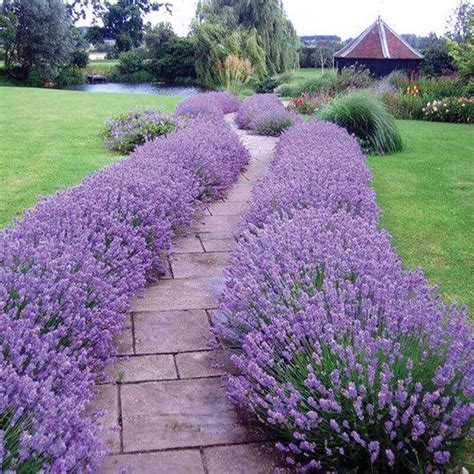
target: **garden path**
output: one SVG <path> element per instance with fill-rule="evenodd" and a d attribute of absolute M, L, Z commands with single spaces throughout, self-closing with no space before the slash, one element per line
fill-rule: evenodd
<path fill-rule="evenodd" d="M 227 118 L 252 156 L 248 167 L 222 201 L 212 203 L 186 236 L 173 242 L 169 274 L 157 283 L 147 287 L 143 298 L 137 298 L 133 304 L 129 322 L 120 338 L 118 362 L 109 370 L 106 380 L 99 387 L 93 408 L 106 411 L 107 415 L 102 418 L 103 438 L 112 453 L 103 466 L 102 473 L 115 473 L 125 469 L 130 473 L 208 473 L 271 473 L 275 467 L 268 441 L 270 436 L 260 431 L 236 411 L 226 397 L 222 377 L 226 372 L 226 365 L 215 363 L 224 356 L 219 349 L 211 350 L 212 336 L 210 331 L 224 282 L 224 270 L 228 263 L 235 242 L 233 233 L 250 200 L 252 187 L 272 158 L 276 139 L 253 135 L 235 128 L 233 115 Z"/>

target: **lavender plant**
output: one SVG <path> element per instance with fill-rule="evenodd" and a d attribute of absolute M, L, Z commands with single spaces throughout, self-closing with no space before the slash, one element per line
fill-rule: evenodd
<path fill-rule="evenodd" d="M 286 110 L 283 104 L 275 94 L 256 94 L 246 99 L 241 105 L 238 111 L 236 119 L 239 128 L 253 130 L 265 135 L 278 135 L 284 130 L 302 120 L 293 112 Z"/>
<path fill-rule="evenodd" d="M 133 110 L 115 117 L 110 117 L 106 119 L 103 129 L 101 133 L 104 139 L 106 145 L 110 150 L 125 154 L 132 152 L 137 146 L 173 131 L 178 125 L 178 121 L 171 115 L 161 113 L 155 109 L 151 108 L 143 110 Z"/>
<path fill-rule="evenodd" d="M 105 451 L 98 440 L 94 419 L 83 414 L 93 395 L 94 384 L 99 374 L 114 354 L 113 337 L 121 330 L 125 313 L 129 308 L 132 296 L 144 288 L 145 283 L 164 270 L 171 239 L 181 228 L 190 224 L 200 200 L 220 196 L 235 179 L 250 157 L 226 123 L 199 119 L 161 139 L 139 147 L 130 157 L 87 178 L 79 186 L 68 189 L 42 201 L 12 228 L 0 232 L 0 388 L 0 470 L 22 472 L 87 472 L 96 470 Z"/>
<path fill-rule="evenodd" d="M 276 447 L 285 454 L 288 463 L 307 471 L 376 472 L 441 472 L 453 466 L 472 434 L 474 382 L 474 339 L 464 309 L 446 305 L 420 271 L 405 271 L 391 244 L 389 234 L 378 229 L 379 212 L 369 188 L 370 175 L 357 143 L 338 127 L 330 124 L 314 122 L 295 127 L 284 133 L 269 172 L 258 184 L 227 277 L 227 283 L 216 328 L 216 334 L 241 349 L 233 358 L 240 375 L 229 377 L 229 396 L 274 431 L 279 439 Z"/>
<path fill-rule="evenodd" d="M 195 117 L 202 115 L 221 117 L 226 114 L 235 112 L 238 110 L 240 103 L 239 99 L 232 93 L 224 91 L 213 91 L 193 96 L 181 102 L 176 109 L 176 115 L 181 116 Z"/>

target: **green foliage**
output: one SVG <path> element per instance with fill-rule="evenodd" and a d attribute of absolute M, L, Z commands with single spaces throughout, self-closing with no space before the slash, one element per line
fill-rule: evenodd
<path fill-rule="evenodd" d="M 147 70 L 147 55 L 146 51 L 142 48 L 138 48 L 122 53 L 119 57 L 119 62 L 116 67 L 119 74 L 122 75 L 129 75 Z"/>
<path fill-rule="evenodd" d="M 434 76 L 439 76 L 455 69 L 454 67 L 452 59 L 449 53 L 447 40 L 444 38 L 437 38 L 436 35 L 432 35 L 430 44 L 424 52 L 424 57 L 421 64 L 421 72 L 424 74 Z"/>
<path fill-rule="evenodd" d="M 251 85 L 256 93 L 270 93 L 274 91 L 280 84 L 281 86 L 282 80 L 277 76 L 266 76 L 261 78 L 256 77 L 251 81 Z"/>
<path fill-rule="evenodd" d="M 194 25 L 193 32 L 198 50 L 196 68 L 198 77 L 205 83 L 212 84 L 215 79 L 215 71 L 228 55 L 233 55 L 243 59 L 249 59 L 255 69 L 258 76 L 266 74 L 271 75 L 296 68 L 299 60 L 298 55 L 299 41 L 293 26 L 286 16 L 279 0 L 205 0 L 198 5 L 197 19 Z"/>
<path fill-rule="evenodd" d="M 32 0 L 26 1 L 12 0 L 3 4 L 3 12 L 0 16 L 0 33 L 4 42 L 5 56 L 5 67 L 9 75 L 17 79 L 25 80 L 34 68 L 41 81 L 54 81 L 58 76 L 62 68 L 69 64 L 74 49 L 74 45 L 71 35 L 71 27 L 68 12 L 63 0 L 50 0 L 46 2 L 41 0 Z"/>
<path fill-rule="evenodd" d="M 336 123 L 347 129 L 349 133 L 354 134 L 365 150 L 371 153 L 382 154 L 393 153 L 402 150 L 402 140 L 394 119 L 387 110 L 382 102 L 373 94 L 363 91 L 356 91 L 336 98 L 318 113 L 318 118 Z"/>
<path fill-rule="evenodd" d="M 140 46 L 143 40 L 144 26 L 142 16 L 142 11 L 139 4 L 133 0 L 119 0 L 115 3 L 107 3 L 107 10 L 103 13 L 101 17 L 104 27 L 104 37 L 115 39 L 115 52 L 118 54 Z"/>
<path fill-rule="evenodd" d="M 195 60 L 195 44 L 191 39 L 178 37 L 173 31 L 171 25 L 162 23 L 147 32 L 145 36 L 145 44 L 149 62 L 148 68 L 154 77 L 171 80 L 184 79 L 194 79 L 196 76 L 194 64 Z"/>
<path fill-rule="evenodd" d="M 196 51 L 196 74 L 201 83 L 209 86 L 222 85 L 219 80 L 224 61 L 229 56 L 234 56 L 244 60 L 249 60 L 257 76 L 262 76 L 266 73 L 265 60 L 265 53 L 259 42 L 259 38 L 256 29 L 243 29 L 238 22 L 238 17 L 233 9 L 225 7 L 218 14 L 211 10 L 207 11 L 202 22 L 194 21 L 192 34 Z"/>
<path fill-rule="evenodd" d="M 326 42 L 322 44 L 313 46 L 302 45 L 300 49 L 299 54 L 299 66 L 302 68 L 333 68 L 333 54 L 341 47 L 341 43 L 335 42 Z"/>

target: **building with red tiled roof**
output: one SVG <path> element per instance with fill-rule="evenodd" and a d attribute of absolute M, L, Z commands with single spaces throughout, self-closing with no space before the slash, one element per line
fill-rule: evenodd
<path fill-rule="evenodd" d="M 420 53 L 413 48 L 402 38 L 396 33 L 379 17 L 378 19 L 356 38 L 350 42 L 334 54 L 335 64 L 339 71 L 345 67 L 350 67 L 355 66 L 367 68 L 377 77 L 384 76 L 395 70 L 402 70 L 410 72 L 417 70 L 423 57 Z"/>

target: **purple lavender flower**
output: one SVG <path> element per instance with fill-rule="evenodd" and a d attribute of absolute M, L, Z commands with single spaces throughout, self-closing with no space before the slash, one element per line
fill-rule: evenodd
<path fill-rule="evenodd" d="M 445 304 L 420 271 L 405 271 L 387 233 L 379 229 L 379 210 L 370 187 L 371 177 L 359 146 L 347 133 L 338 127 L 324 122 L 311 122 L 293 127 L 282 135 L 273 162 L 264 177 L 256 185 L 252 202 L 239 231 L 239 240 L 227 276 L 216 335 L 241 349 L 232 359 L 241 375 L 229 377 L 228 395 L 274 431 L 279 439 L 280 449 L 290 455 L 291 461 L 303 469 L 313 460 L 324 470 L 353 469 L 410 472 L 413 466 L 429 466 L 434 469 L 444 469 L 453 462 L 453 453 L 465 445 L 474 412 L 474 340 L 465 309 Z"/>
<path fill-rule="evenodd" d="M 95 472 L 106 450 L 98 440 L 95 417 L 86 416 L 85 411 L 92 398 L 95 382 L 105 366 L 114 359 L 113 336 L 121 331 L 125 315 L 135 294 L 143 290 L 146 283 L 164 271 L 171 240 L 182 228 L 191 224 L 201 200 L 222 196 L 248 161 L 249 154 L 225 121 L 189 120 L 183 128 L 137 148 L 130 157 L 84 179 L 81 185 L 67 189 L 41 201 L 13 228 L 0 231 L 0 433 L 1 471 L 30 472 L 32 463 L 43 472 Z"/>

